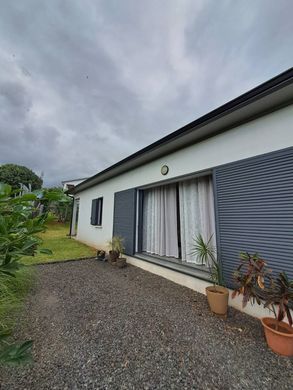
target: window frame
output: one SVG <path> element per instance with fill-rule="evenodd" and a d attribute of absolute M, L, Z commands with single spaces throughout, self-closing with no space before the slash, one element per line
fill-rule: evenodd
<path fill-rule="evenodd" d="M 97 226 L 101 227 L 102 225 L 103 207 L 103 197 L 99 197 L 92 200 L 91 217 L 91 218 L 90 222 L 92 226 Z M 94 212 L 94 216 L 93 214 Z"/>
<path fill-rule="evenodd" d="M 193 173 L 184 175 L 172 178 L 169 180 L 165 180 L 158 182 L 148 184 L 144 186 L 138 187 L 137 210 L 137 219 L 136 254 L 135 252 L 136 257 L 161 265 L 161 263 L 165 263 L 166 267 L 169 263 L 170 266 L 177 265 L 184 268 L 189 269 L 193 269 L 197 270 L 202 271 L 207 274 L 211 273 L 210 272 L 209 268 L 206 264 L 200 265 L 202 264 L 189 263 L 182 261 L 181 254 L 181 244 L 179 248 L 179 258 L 170 258 L 149 253 L 142 251 L 142 243 L 143 235 L 142 237 L 143 221 L 143 198 L 144 190 L 155 188 L 163 185 L 174 184 L 178 185 L 181 181 L 189 180 L 201 177 L 210 176 L 214 182 L 214 173 L 213 169 L 209 169 Z M 216 230 L 215 232 L 217 238 L 217 218 L 215 200 L 215 193 L 214 196 L 214 211 L 215 226 Z M 179 232 L 180 234 L 180 217 L 178 213 Z M 217 243 L 217 249 L 219 246 L 217 241 Z M 179 203 L 179 196 L 177 200 Z M 181 243 L 181 236 L 180 238 L 180 245 Z"/>

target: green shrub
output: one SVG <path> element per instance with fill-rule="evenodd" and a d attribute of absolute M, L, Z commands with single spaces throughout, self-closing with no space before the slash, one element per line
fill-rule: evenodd
<path fill-rule="evenodd" d="M 46 220 L 46 214 L 41 214 L 35 206 L 41 194 L 29 193 L 24 194 L 13 191 L 10 185 L 0 183 L 0 316 L 1 320 L 0 327 L 0 362 L 7 363 L 20 363 L 30 361 L 31 359 L 30 351 L 32 346 L 32 341 L 27 341 L 19 344 L 13 343 L 9 340 L 10 332 L 9 326 L 12 326 L 16 311 L 21 305 L 30 285 L 32 279 L 31 270 L 20 264 L 20 260 L 25 256 L 34 256 L 37 252 L 48 253 L 52 252 L 45 249 L 38 250 L 38 247 L 42 242 L 41 238 L 36 235 L 45 230 L 44 224 Z"/>

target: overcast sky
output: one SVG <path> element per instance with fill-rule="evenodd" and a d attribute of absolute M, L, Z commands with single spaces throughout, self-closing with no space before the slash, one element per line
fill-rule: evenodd
<path fill-rule="evenodd" d="M 293 61 L 293 0 L 210 0 L 165 0 L 132 0 L 104 0 L 49 0 L 0 0 L 0 163 L 16 163 L 29 167 L 39 174 L 43 172 L 46 186 L 59 184 L 61 180 L 90 176 L 246 91 L 292 66 Z"/>

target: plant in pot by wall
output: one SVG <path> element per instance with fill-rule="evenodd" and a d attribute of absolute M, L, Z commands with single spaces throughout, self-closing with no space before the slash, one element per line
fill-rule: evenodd
<path fill-rule="evenodd" d="M 293 310 L 293 280 L 289 280 L 285 272 L 282 272 L 265 291 L 264 302 L 264 307 L 272 310 L 276 318 L 265 317 L 261 319 L 262 324 L 264 328 L 266 339 L 269 346 L 274 352 L 287 356 L 293 356 L 293 330 L 292 326 L 293 324 L 292 315 L 289 309 Z M 283 321 L 287 316 L 288 324 Z"/>
<path fill-rule="evenodd" d="M 225 286 L 224 280 L 223 278 L 221 265 L 218 261 L 216 257 L 216 248 L 212 244 L 212 235 L 206 242 L 200 233 L 194 240 L 195 242 L 191 254 L 195 255 L 200 260 L 202 264 L 206 264 L 209 268 L 211 281 L 213 282 L 213 286 L 206 287 L 206 292 L 207 298 L 211 311 L 217 314 L 222 315 L 226 315 L 228 310 L 229 290 Z"/>
<path fill-rule="evenodd" d="M 264 260 L 259 257 L 257 253 L 253 255 L 246 253 L 241 253 L 240 256 L 241 263 L 234 274 L 235 279 L 238 286 L 233 292 L 232 299 L 237 295 L 242 295 L 242 306 L 245 307 L 248 302 L 260 304 L 274 312 L 275 318 L 267 317 L 262 318 L 261 321 L 264 328 L 267 344 L 276 353 L 287 356 L 293 356 L 293 339 L 292 316 L 289 308 L 293 309 L 293 281 L 290 281 L 284 272 L 280 273 L 278 278 L 274 278 L 271 273 L 271 270 L 267 268 Z M 289 325 L 282 321 L 287 317 Z"/>
<path fill-rule="evenodd" d="M 116 262 L 119 257 L 121 248 L 119 247 L 120 243 L 120 241 L 118 237 L 117 236 L 113 236 L 111 240 L 108 241 L 109 252 L 108 261 L 112 264 Z"/>
<path fill-rule="evenodd" d="M 104 261 L 106 260 L 106 252 L 103 250 L 98 249 L 97 252 L 97 260 Z"/>
<path fill-rule="evenodd" d="M 108 243 L 110 249 L 109 252 L 109 262 L 114 265 L 119 266 L 117 267 L 122 268 L 126 266 L 126 258 L 123 257 L 123 253 L 125 249 L 123 244 L 124 240 L 122 237 L 117 236 L 113 236 L 111 240 Z"/>
<path fill-rule="evenodd" d="M 264 295 L 265 281 L 267 281 L 270 285 L 272 282 L 271 270 L 267 268 L 266 263 L 263 259 L 261 259 L 257 253 L 253 254 L 249 254 L 248 252 L 241 252 L 239 256 L 240 260 L 240 264 L 237 268 L 233 275 L 237 285 L 237 287 L 232 294 L 232 298 L 238 295 L 242 295 L 242 306 L 244 309 L 249 301 L 252 305 L 256 303 L 260 305 L 264 299 Z"/>

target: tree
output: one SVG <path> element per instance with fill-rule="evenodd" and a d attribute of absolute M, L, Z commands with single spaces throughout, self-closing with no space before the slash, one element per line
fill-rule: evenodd
<path fill-rule="evenodd" d="M 49 200 L 48 204 L 46 207 L 46 209 L 52 212 L 57 218 L 59 222 L 64 223 L 70 220 L 72 210 L 72 206 L 73 200 L 70 196 L 66 195 L 61 187 L 51 187 L 53 188 L 43 189 L 44 196 Z"/>
<path fill-rule="evenodd" d="M 19 189 L 22 184 L 28 187 L 31 186 L 31 190 L 41 189 L 43 182 L 43 180 L 38 176 L 30 169 L 24 166 L 13 164 L 5 164 L 0 166 L 0 182 L 2 182 L 10 185 L 13 190 Z"/>

